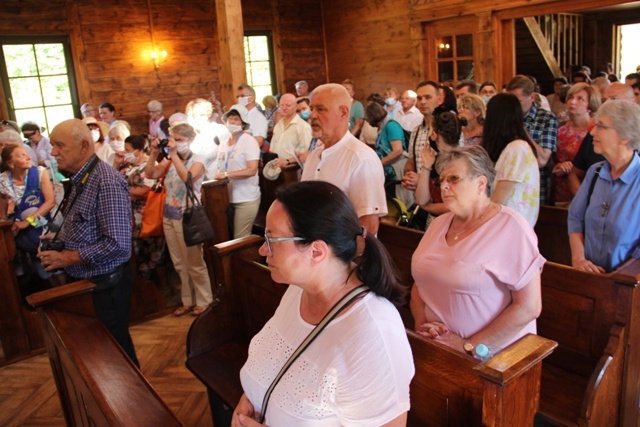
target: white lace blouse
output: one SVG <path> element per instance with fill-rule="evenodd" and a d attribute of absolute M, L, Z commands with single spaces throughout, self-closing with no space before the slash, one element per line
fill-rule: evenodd
<path fill-rule="evenodd" d="M 272 426 L 371 426 L 385 424 L 410 409 L 409 385 L 414 373 L 412 354 L 403 324 L 395 307 L 387 300 L 369 293 L 346 313 L 331 322 L 290 368 L 273 391 L 267 411 L 266 424 Z M 290 285 L 273 317 L 251 341 L 248 360 L 240 374 L 244 391 L 258 413 L 260 413 L 265 392 L 287 359 L 314 327 L 302 319 L 299 308 L 302 289 Z"/>

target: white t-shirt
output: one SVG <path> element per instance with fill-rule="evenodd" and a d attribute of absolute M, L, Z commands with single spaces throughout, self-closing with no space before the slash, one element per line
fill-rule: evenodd
<path fill-rule="evenodd" d="M 381 161 L 374 151 L 356 138 L 348 131 L 339 142 L 329 148 L 319 147 L 313 150 L 307 159 L 302 175 L 301 181 L 319 180 L 331 183 L 342 189 L 353 205 L 359 217 L 374 214 L 381 216 L 387 215 L 386 195 L 384 189 L 384 173 Z"/>
<path fill-rule="evenodd" d="M 263 113 L 256 107 L 255 107 L 248 111 L 248 118 L 250 125 L 250 129 L 251 134 L 255 137 L 260 137 L 267 138 L 268 130 L 268 122 Z"/>
<path fill-rule="evenodd" d="M 200 155 L 204 157 L 205 173 L 204 180 L 211 180 L 215 176 L 210 173 L 213 167 L 219 151 L 219 146 L 227 142 L 230 137 L 230 133 L 225 126 L 218 123 L 209 122 L 203 126 L 190 146 L 191 151 L 195 154 Z M 219 141 L 219 145 L 215 143 Z M 216 137 L 218 138 L 216 142 Z"/>
<path fill-rule="evenodd" d="M 397 310 L 389 301 L 370 292 L 343 315 L 333 320 L 291 366 L 272 392 L 266 416 L 266 424 L 272 426 L 374 426 L 389 422 L 410 409 L 409 386 L 414 373 L 413 357 L 402 321 Z M 273 317 L 251 341 L 248 359 L 240 373 L 243 389 L 256 411 L 260 413 L 265 392 L 288 358 L 314 327 L 303 320 L 299 311 L 302 289 L 292 285 L 288 289 Z"/>
<path fill-rule="evenodd" d="M 247 161 L 259 160 L 260 156 L 260 148 L 258 143 L 254 137 L 244 132 L 239 134 L 237 141 L 232 137 L 235 142 L 230 148 L 227 140 L 219 148 L 216 161 L 212 165 L 214 169 L 209 175 L 213 177 L 220 172 L 241 170 L 247 168 Z M 238 179 L 230 178 L 228 186 L 230 202 L 235 203 L 254 201 L 260 198 L 259 178 L 256 172 L 254 176 Z"/>
<path fill-rule="evenodd" d="M 424 117 L 418 108 L 414 106 L 406 113 L 401 109 L 396 113 L 394 118 L 401 126 L 405 131 L 412 132 L 417 127 L 423 123 Z"/>

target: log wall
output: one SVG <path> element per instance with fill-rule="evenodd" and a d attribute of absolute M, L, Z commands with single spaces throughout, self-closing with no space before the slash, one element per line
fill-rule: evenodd
<path fill-rule="evenodd" d="M 91 102 L 98 104 L 107 101 L 115 105 L 118 118 L 126 120 L 131 124 L 134 132 L 143 132 L 147 129 L 146 104 L 150 99 L 159 99 L 163 104 L 166 118 L 175 111 L 183 111 L 188 101 L 196 97 L 208 97 L 212 90 L 220 96 L 220 60 L 215 7 L 215 0 L 150 0 L 150 11 L 147 0 L 113 0 L 109 2 L 94 0 L 8 0 L 3 2 L 3 18 L 0 22 L 0 35 L 69 35 L 73 54 L 80 103 Z M 245 29 L 272 30 L 279 43 L 275 47 L 280 69 L 278 91 L 293 90 L 295 81 L 305 78 L 314 86 L 327 80 L 319 2 L 308 0 L 273 0 L 269 2 L 250 0 L 242 2 Z M 156 71 L 150 56 L 152 45 L 152 30 L 157 50 L 167 50 L 168 55 Z M 8 117 L 2 92 L 0 107 L 1 117 Z"/>

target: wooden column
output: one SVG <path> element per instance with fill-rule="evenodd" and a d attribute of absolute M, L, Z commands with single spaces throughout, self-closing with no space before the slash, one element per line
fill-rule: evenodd
<path fill-rule="evenodd" d="M 241 0 L 214 0 L 216 9 L 216 18 L 220 57 L 220 64 L 219 73 L 221 92 L 221 100 L 224 105 L 230 106 L 236 103 L 235 95 L 237 86 L 246 83 L 246 73 L 243 36 L 244 35 Z"/>

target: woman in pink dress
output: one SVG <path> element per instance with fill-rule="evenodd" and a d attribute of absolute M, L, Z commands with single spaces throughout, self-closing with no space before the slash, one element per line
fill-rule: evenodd
<path fill-rule="evenodd" d="M 569 119 L 567 123 L 558 129 L 557 150 L 555 154 L 555 165 L 552 171 L 554 175 L 554 187 L 553 192 L 555 203 L 569 203 L 573 197 L 568 184 L 568 176 L 572 169 L 572 162 L 584 138 L 593 127 L 593 116 L 601 104 L 601 96 L 597 88 L 586 83 L 577 83 L 568 90 L 566 105 Z"/>
<path fill-rule="evenodd" d="M 430 339 L 434 339 L 459 351 L 474 354 L 474 350 L 481 342 L 496 352 L 528 333 L 536 333 L 536 320 L 541 310 L 540 276 L 545 259 L 539 253 L 535 233 L 524 217 L 510 208 L 494 202 L 490 198 L 495 174 L 491 160 L 485 150 L 479 146 L 459 147 L 443 155 L 436 164 L 440 175 L 442 198 L 449 211 L 436 218 L 426 232 L 412 258 L 412 274 L 415 282 L 411 294 L 410 308 L 414 318 L 416 332 Z"/>

